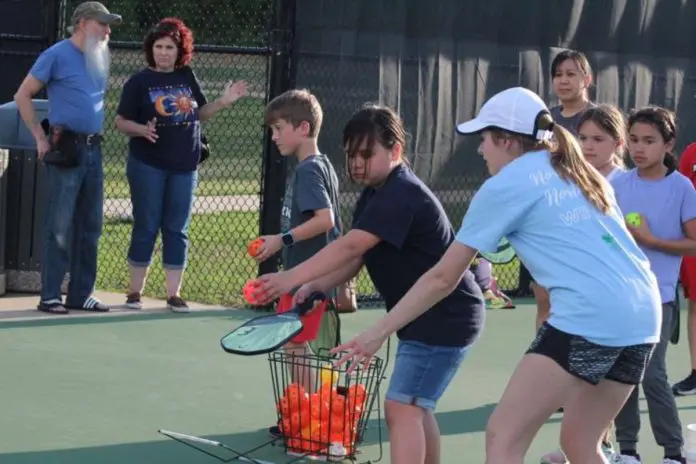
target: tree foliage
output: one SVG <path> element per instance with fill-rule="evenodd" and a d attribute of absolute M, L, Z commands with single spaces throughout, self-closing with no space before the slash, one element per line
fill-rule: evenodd
<path fill-rule="evenodd" d="M 196 44 L 238 46 L 263 46 L 267 44 L 268 27 L 273 6 L 273 0 L 101 0 L 111 12 L 123 15 L 123 24 L 112 31 L 112 40 L 141 42 L 149 28 L 164 17 L 173 16 L 180 18 L 192 29 Z M 83 0 L 67 0 L 66 17 L 69 22 L 73 9 Z"/>

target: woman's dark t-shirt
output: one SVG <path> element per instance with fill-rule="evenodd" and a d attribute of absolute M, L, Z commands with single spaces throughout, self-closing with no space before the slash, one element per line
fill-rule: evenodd
<path fill-rule="evenodd" d="M 158 72 L 147 68 L 130 77 L 123 88 L 117 114 L 126 119 L 142 124 L 145 124 L 156 117 L 156 131 L 159 138 L 153 143 L 142 137 L 131 137 L 129 143 L 130 155 L 145 163 L 164 170 L 183 172 L 196 170 L 200 155 L 200 128 L 199 111 L 207 101 L 194 74 L 180 67 L 172 72 Z"/>
<path fill-rule="evenodd" d="M 366 231 L 379 237 L 382 241 L 363 256 L 366 268 L 376 288 L 385 300 L 387 311 L 391 310 L 424 273 L 431 269 L 440 259 L 454 239 L 454 231 L 440 202 L 423 182 L 408 167 L 401 165 L 392 171 L 383 185 L 378 188 L 367 187 L 362 193 L 355 208 L 352 228 Z M 483 326 L 485 310 L 483 296 L 471 272 L 467 269 L 456 289 L 447 297 L 397 332 L 399 339 L 416 341 L 435 346 L 468 346 L 477 338 Z"/>

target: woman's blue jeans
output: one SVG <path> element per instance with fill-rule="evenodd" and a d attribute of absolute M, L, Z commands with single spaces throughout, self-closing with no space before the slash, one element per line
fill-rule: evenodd
<path fill-rule="evenodd" d="M 174 172 L 160 169 L 145 163 L 131 155 L 128 159 L 126 173 L 130 188 L 134 220 L 128 256 L 129 263 L 136 267 L 146 267 L 150 265 L 158 233 L 161 232 L 162 240 L 162 260 L 164 269 L 182 270 L 186 265 L 188 245 L 188 228 L 191 216 L 194 194 L 197 182 L 197 171 L 183 172 Z"/>

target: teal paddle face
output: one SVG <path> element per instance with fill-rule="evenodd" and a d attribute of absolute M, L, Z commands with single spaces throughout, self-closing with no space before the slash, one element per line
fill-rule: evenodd
<path fill-rule="evenodd" d="M 252 319 L 234 330 L 221 339 L 221 346 L 223 350 L 229 353 L 248 356 L 268 353 L 274 351 L 285 344 L 302 330 L 303 326 L 297 313 L 290 312 L 288 313 L 263 316 Z"/>
<path fill-rule="evenodd" d="M 493 264 L 506 264 L 510 262 L 515 258 L 516 254 L 514 250 L 511 245 L 504 236 L 500 241 L 497 249 L 495 252 L 491 253 L 480 252 L 481 255 L 487 260 Z"/>

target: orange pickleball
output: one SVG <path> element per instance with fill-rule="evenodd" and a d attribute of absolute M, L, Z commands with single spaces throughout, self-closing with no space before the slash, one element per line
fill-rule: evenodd
<path fill-rule="evenodd" d="M 244 297 L 249 304 L 254 305 L 258 304 L 258 300 L 254 297 L 254 293 L 255 293 L 259 286 L 258 282 L 254 279 L 250 279 L 252 280 L 247 281 L 243 288 L 243 293 Z"/>
<path fill-rule="evenodd" d="M 248 243 L 247 247 L 247 251 L 250 257 L 256 257 L 259 253 L 265 241 L 261 238 L 256 238 Z"/>

